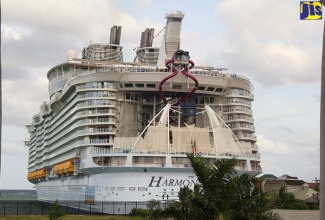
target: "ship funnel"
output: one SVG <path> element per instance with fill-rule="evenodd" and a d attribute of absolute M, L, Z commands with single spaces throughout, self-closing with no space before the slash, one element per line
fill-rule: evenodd
<path fill-rule="evenodd" d="M 171 59 L 174 53 L 179 50 L 180 46 L 180 35 L 182 19 L 183 19 L 185 15 L 183 12 L 177 11 L 177 12 L 168 13 L 165 17 L 167 20 L 165 31 L 165 34 L 163 38 L 159 56 L 157 66 L 164 66 L 164 65 L 167 60 Z"/>
<path fill-rule="evenodd" d="M 113 44 L 120 45 L 121 31 L 122 27 L 120 26 L 113 26 L 111 29 L 110 38 L 110 42 L 108 43 Z"/>
<path fill-rule="evenodd" d="M 140 48 L 145 47 L 152 47 L 154 33 L 154 29 L 152 27 L 151 29 L 147 28 L 141 35 Z"/>

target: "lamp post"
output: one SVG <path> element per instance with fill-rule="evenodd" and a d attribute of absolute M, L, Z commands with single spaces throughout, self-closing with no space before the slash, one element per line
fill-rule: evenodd
<path fill-rule="evenodd" d="M 321 180 L 319 186 L 320 193 L 319 198 L 321 202 L 320 203 L 320 220 L 325 220 L 325 180 L 325 128 L 325 60 L 324 62 L 325 56 L 325 23 L 324 21 L 323 38 L 322 58 L 321 73 L 321 93 L 320 114 L 320 178 Z M 322 3 L 325 7 L 325 0 L 322 0 Z"/>
<path fill-rule="evenodd" d="M 315 203 L 318 203 L 318 198 L 319 194 L 317 193 L 313 193 L 312 195 L 315 201 Z"/>

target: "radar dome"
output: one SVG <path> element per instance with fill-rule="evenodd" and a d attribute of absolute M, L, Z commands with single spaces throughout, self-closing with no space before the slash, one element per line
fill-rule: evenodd
<path fill-rule="evenodd" d="M 70 61 L 74 58 L 77 58 L 77 54 L 76 50 L 72 49 L 69 49 L 66 53 L 67 60 Z"/>

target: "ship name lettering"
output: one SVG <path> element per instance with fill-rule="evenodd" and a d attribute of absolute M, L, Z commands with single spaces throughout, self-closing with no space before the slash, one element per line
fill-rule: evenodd
<path fill-rule="evenodd" d="M 160 186 L 160 182 L 163 177 L 157 177 L 160 179 L 156 180 L 155 179 L 156 176 L 152 176 L 151 182 L 150 183 L 148 187 L 154 187 L 152 185 L 155 181 L 156 182 L 156 186 L 155 187 L 160 187 L 159 184 Z"/>
<path fill-rule="evenodd" d="M 164 178 L 160 176 L 151 176 L 151 180 L 148 186 L 149 187 L 154 187 L 171 186 L 181 186 L 179 187 L 185 186 L 190 187 L 188 186 L 193 186 L 197 183 L 193 180 L 183 179 L 167 179 L 161 180 Z"/>
<path fill-rule="evenodd" d="M 179 181 L 177 178 L 174 186 L 182 186 L 183 181 L 181 178 Z"/>
<path fill-rule="evenodd" d="M 191 182 L 188 180 L 184 180 L 183 182 L 183 186 L 189 186 Z M 184 182 L 187 181 L 187 184 Z"/>
<path fill-rule="evenodd" d="M 167 178 L 163 183 L 162 186 L 167 186 L 168 185 L 167 180 L 168 182 Z"/>

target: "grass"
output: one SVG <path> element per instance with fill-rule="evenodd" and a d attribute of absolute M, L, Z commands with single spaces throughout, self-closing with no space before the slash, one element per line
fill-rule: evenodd
<path fill-rule="evenodd" d="M 81 219 L 88 220 L 142 220 L 145 218 L 127 216 L 109 215 L 98 215 L 94 216 L 84 215 L 65 215 L 63 218 L 63 220 L 77 220 Z M 0 216 L 0 220 L 48 220 L 47 216 L 45 215 L 8 215 L 4 216 Z"/>

